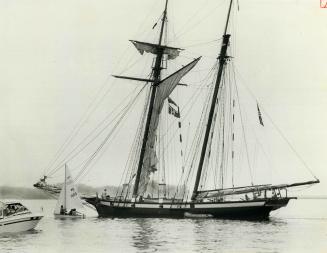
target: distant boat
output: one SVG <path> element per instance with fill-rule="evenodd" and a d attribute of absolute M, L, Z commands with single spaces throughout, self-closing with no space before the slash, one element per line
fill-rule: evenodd
<path fill-rule="evenodd" d="M 84 214 L 80 212 L 83 208 L 82 200 L 80 198 L 76 188 L 72 177 L 67 165 L 65 165 L 65 180 L 58 199 L 54 212 L 55 217 L 58 218 L 64 219 L 85 218 L 85 214 Z"/>
<path fill-rule="evenodd" d="M 34 214 L 23 205 L 18 202 L 9 201 L 11 202 L 0 202 L 0 233 L 14 233 L 28 231 L 34 229 L 43 217 L 43 215 L 38 214 Z"/>
<path fill-rule="evenodd" d="M 62 187 L 58 185 L 53 185 L 47 184 L 46 179 L 47 181 L 47 176 L 43 176 L 38 182 L 33 185 L 35 187 L 43 190 L 51 195 L 58 196 L 60 194 Z"/>

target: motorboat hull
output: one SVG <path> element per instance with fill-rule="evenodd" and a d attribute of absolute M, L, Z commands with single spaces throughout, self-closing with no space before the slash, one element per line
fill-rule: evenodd
<path fill-rule="evenodd" d="M 39 222 L 43 217 L 43 215 L 35 215 L 32 214 L 28 215 L 19 215 L 10 217 L 6 217 L 2 219 L 0 219 L 0 233 L 14 233 L 32 230 L 36 227 Z"/>

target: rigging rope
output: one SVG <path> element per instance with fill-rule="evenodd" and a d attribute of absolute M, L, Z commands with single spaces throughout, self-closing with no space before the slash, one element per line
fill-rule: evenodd
<path fill-rule="evenodd" d="M 127 198 L 129 191 L 131 185 L 130 184 L 135 176 L 136 168 L 138 157 L 139 152 L 141 147 L 140 144 L 142 140 L 142 133 L 144 128 L 147 109 L 149 105 L 150 89 L 148 89 L 147 93 L 142 112 L 143 112 L 142 117 L 140 117 L 140 121 L 139 121 L 137 130 L 133 142 L 132 147 L 128 156 L 122 176 L 120 182 L 120 186 L 124 180 L 125 184 L 127 184 L 126 194 L 125 198 Z M 123 196 L 124 190 L 124 186 L 121 191 L 120 196 Z M 119 191 L 117 188 L 116 196 L 117 198 Z"/>
<path fill-rule="evenodd" d="M 197 43 L 185 46 L 183 46 L 183 48 L 187 48 L 199 46 L 210 44 L 214 42 L 217 42 L 222 40 L 222 38 L 218 39 L 216 39 L 208 41 L 202 42 Z"/>
<path fill-rule="evenodd" d="M 251 179 L 251 183 L 253 186 L 253 181 L 252 168 L 250 162 L 248 150 L 248 147 L 246 138 L 245 133 L 245 129 L 242 115 L 242 111 L 241 108 L 239 95 L 237 86 L 235 84 L 235 90 L 236 94 L 237 102 L 239 108 L 240 114 L 240 120 L 242 128 L 242 133 L 245 144 L 245 148 L 246 152 L 247 161 L 249 168 Z"/>
<path fill-rule="evenodd" d="M 310 168 L 307 164 L 299 154 L 290 142 L 286 137 L 282 131 L 272 119 L 263 106 L 261 105 L 260 109 L 263 111 L 276 130 L 277 130 L 280 135 L 284 140 L 289 147 L 290 147 L 292 151 L 297 157 L 305 167 L 316 180 L 318 180 L 318 179 Z M 242 76 L 234 64 L 233 65 L 233 69 L 236 70 L 237 74 L 239 75 L 243 82 L 243 84 L 246 89 L 253 98 L 257 100 L 255 95 L 245 83 L 244 78 L 243 80 Z"/>
<path fill-rule="evenodd" d="M 96 95 L 92 100 L 87 109 L 84 113 L 83 115 L 74 127 L 71 133 L 68 137 L 64 142 L 56 153 L 52 161 L 48 164 L 47 169 L 45 169 L 44 174 L 54 165 L 59 158 L 79 132 L 81 129 L 85 124 L 91 115 L 98 107 L 103 100 L 105 96 L 109 94 L 113 87 L 113 82 L 109 89 L 103 93 L 102 92 L 102 91 L 105 87 L 110 77 L 107 77 L 104 83 L 100 88 L 96 94 Z M 100 94 L 103 94 L 98 103 L 96 105 L 95 103 L 97 99 Z"/>
<path fill-rule="evenodd" d="M 85 164 L 82 169 L 79 173 L 76 178 L 76 180 L 80 177 L 81 177 L 89 165 L 92 161 L 97 155 L 108 141 L 109 139 L 112 135 L 123 120 L 128 112 L 129 110 L 137 100 L 142 92 L 146 86 L 145 84 L 140 91 L 139 91 L 135 97 L 124 109 L 124 111 L 114 126 L 96 150 L 90 157 L 88 161 Z"/>
<path fill-rule="evenodd" d="M 93 137 L 92 136 L 106 121 L 113 113 L 116 109 L 118 109 L 125 100 L 121 103 L 105 117 L 105 119 L 98 124 L 95 129 L 84 138 L 83 139 L 73 150 L 66 155 L 64 159 L 62 159 L 60 163 L 54 169 L 49 172 L 49 176 L 53 174 L 57 171 L 67 162 L 71 160 L 77 156 L 79 154 L 90 144 L 100 136 L 114 121 L 115 120 L 120 116 L 121 112 L 118 114 L 108 123 Z M 127 98 L 132 95 L 137 88 L 137 87 L 126 97 Z M 87 142 L 84 146 L 81 145 L 91 137 L 93 138 Z M 124 111 L 126 107 L 125 105 L 125 108 L 121 111 Z M 77 148 L 81 147 L 79 150 Z M 77 152 L 74 154 L 75 150 Z"/>
<path fill-rule="evenodd" d="M 183 178 L 184 174 L 182 174 L 180 178 L 181 183 L 183 179 L 183 193 L 182 198 L 187 200 L 188 196 L 188 192 L 185 186 L 189 180 L 190 178 L 194 176 L 195 171 L 193 167 L 195 163 L 198 159 L 197 152 L 199 151 L 198 149 L 201 145 L 201 141 L 203 136 L 206 122 L 204 120 L 206 115 L 208 114 L 210 97 L 212 96 L 213 90 L 213 86 L 212 88 L 213 81 L 211 81 L 211 85 L 205 101 L 206 101 L 206 104 L 204 110 L 202 110 L 199 123 L 196 129 L 195 133 L 195 137 L 192 142 L 189 153 L 186 160 L 190 163 L 189 169 L 185 175 L 184 181 Z M 212 79 L 214 79 L 210 77 L 215 73 L 216 67 L 216 63 L 212 68 L 212 70 L 208 73 L 207 78 L 207 80 Z M 208 84 L 205 82 L 203 82 L 202 86 L 206 86 Z M 179 182 L 178 187 L 182 186 Z"/>
<path fill-rule="evenodd" d="M 216 6 L 212 8 L 198 21 L 194 24 L 192 24 L 191 20 L 194 20 L 194 16 L 198 15 L 198 13 L 202 11 L 202 10 L 205 6 L 203 4 L 202 9 L 197 10 L 196 14 L 193 14 L 187 22 L 186 21 L 184 27 L 177 32 L 178 36 L 173 38 L 174 39 L 169 42 L 172 42 L 180 38 L 181 36 L 186 34 L 196 27 L 202 23 L 212 15 L 224 2 L 224 0 L 221 0 Z M 190 27 L 185 26 L 186 25 L 190 25 Z"/>

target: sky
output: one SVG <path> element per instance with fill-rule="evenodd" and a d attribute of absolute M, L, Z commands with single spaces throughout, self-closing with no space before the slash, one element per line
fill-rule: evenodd
<path fill-rule="evenodd" d="M 154 0 L 100 0 L 96 1 L 80 0 L 51 1 L 35 0 L 2 0 L 0 4 L 0 147 L 0 185 L 30 186 L 40 178 L 58 150 L 95 99 L 110 89 L 112 82 L 111 74 L 146 75 L 150 71 L 138 62 L 140 57 L 128 40 L 133 39 L 152 42 L 156 35 L 152 27 L 163 11 L 164 1 Z M 311 188 L 309 194 L 327 194 L 327 174 L 326 165 L 327 135 L 327 73 L 326 69 L 327 49 L 327 9 L 319 8 L 319 0 L 239 0 L 239 10 L 234 9 L 231 21 L 232 50 L 239 73 L 267 111 L 317 177 L 321 180 L 321 184 Z M 168 9 L 169 27 L 169 45 L 185 48 L 185 53 L 178 64 L 183 64 L 198 56 L 203 56 L 198 68 L 200 75 L 205 75 L 217 57 L 219 45 L 216 41 L 222 35 L 228 0 L 170 0 Z M 133 117 L 125 125 L 124 136 L 109 147 L 89 174 L 85 183 L 93 185 L 118 184 L 127 156 L 126 146 L 130 146 L 133 133 L 131 126 L 141 111 L 136 109 Z M 124 97 L 135 89 L 135 84 L 117 84 L 109 95 L 100 100 L 98 111 L 86 122 L 91 129 L 113 107 L 119 104 Z M 145 63 L 151 63 L 151 59 L 146 57 Z"/>

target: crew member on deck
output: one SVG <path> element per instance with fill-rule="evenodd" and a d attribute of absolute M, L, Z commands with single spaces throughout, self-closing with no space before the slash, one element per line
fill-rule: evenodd
<path fill-rule="evenodd" d="M 102 194 L 102 199 L 105 200 L 107 195 L 107 189 L 105 188 L 103 193 Z"/>
<path fill-rule="evenodd" d="M 61 215 L 65 215 L 66 213 L 65 208 L 64 210 L 63 205 L 61 205 L 60 209 L 60 213 Z"/>

